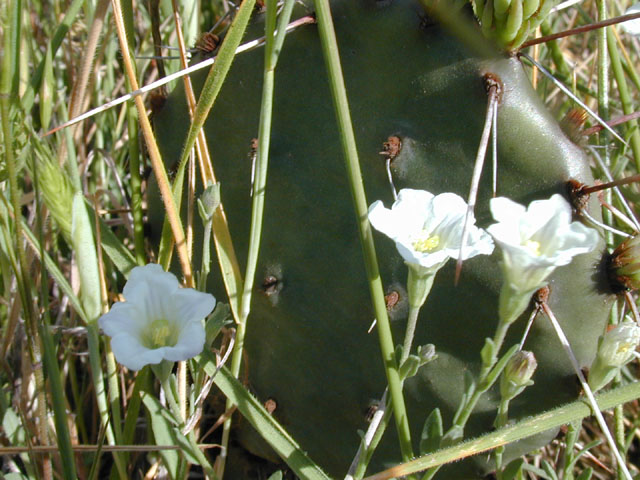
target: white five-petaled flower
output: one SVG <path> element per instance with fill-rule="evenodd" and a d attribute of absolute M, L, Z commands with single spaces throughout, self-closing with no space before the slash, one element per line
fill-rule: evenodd
<path fill-rule="evenodd" d="M 501 197 L 491 199 L 490 206 L 493 216 L 497 222 L 486 229 L 502 249 L 503 255 L 503 269 L 505 280 L 514 292 L 531 295 L 535 291 L 543 286 L 546 279 L 556 267 L 569 264 L 574 256 L 592 251 L 598 243 L 598 233 L 593 229 L 585 226 L 578 222 L 571 222 L 572 212 L 569 204 L 560 194 L 555 194 L 550 199 L 534 201 L 527 208 L 507 198 Z"/>
<path fill-rule="evenodd" d="M 374 202 L 369 208 L 368 217 L 373 227 L 395 241 L 397 249 L 405 261 L 410 267 L 433 273 L 443 266 L 449 258 L 459 258 L 463 227 L 468 206 L 462 198 L 452 193 L 443 193 L 436 196 L 424 190 L 402 189 L 390 210 L 385 208 L 381 201 Z M 467 240 L 462 248 L 461 257 L 464 260 L 480 254 L 491 254 L 494 247 L 491 237 L 487 233 L 475 226 L 475 219 L 470 212 Z"/>
<path fill-rule="evenodd" d="M 138 370 L 148 364 L 159 364 L 162 360 L 177 361 L 187 360 L 201 353 L 205 340 L 205 332 L 203 320 L 215 307 L 215 299 L 212 295 L 189 288 L 181 288 L 178 281 L 174 275 L 164 271 L 160 265 L 149 264 L 142 267 L 136 267 L 132 270 L 123 291 L 126 301 L 115 303 L 109 312 L 99 318 L 99 325 L 104 332 L 111 337 L 111 346 L 117 361 L 132 370 Z"/>

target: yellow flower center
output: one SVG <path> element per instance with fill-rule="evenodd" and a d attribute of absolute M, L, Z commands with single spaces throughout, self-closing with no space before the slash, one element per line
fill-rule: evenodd
<path fill-rule="evenodd" d="M 540 250 L 541 246 L 539 242 L 532 240 L 527 240 L 525 243 L 525 247 L 533 254 L 536 256 L 540 256 L 541 255 L 541 251 Z"/>
<path fill-rule="evenodd" d="M 626 354 L 630 349 L 635 347 L 635 345 L 629 342 L 621 342 L 618 346 L 617 351 L 616 349 L 616 354 Z"/>
<path fill-rule="evenodd" d="M 169 346 L 174 346 L 177 342 L 179 332 L 176 331 L 175 326 L 166 319 L 162 318 L 154 320 L 147 328 L 147 330 L 143 335 L 142 342 L 147 348 L 154 349 Z"/>
<path fill-rule="evenodd" d="M 423 238 L 418 239 L 412 244 L 414 249 L 419 252 L 423 253 L 432 251 L 438 247 L 440 242 L 440 238 L 439 235 L 432 235 L 430 236 L 423 231 Z"/>

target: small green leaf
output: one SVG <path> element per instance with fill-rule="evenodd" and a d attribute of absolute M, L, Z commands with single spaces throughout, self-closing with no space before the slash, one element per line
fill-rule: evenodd
<path fill-rule="evenodd" d="M 282 480 L 283 478 L 283 476 L 282 471 L 278 471 L 274 473 L 267 479 L 270 480 Z"/>
<path fill-rule="evenodd" d="M 404 361 L 399 370 L 399 375 L 401 380 L 405 380 L 416 375 L 421 365 L 421 359 L 416 355 L 412 354 Z"/>
<path fill-rule="evenodd" d="M 481 352 L 482 365 L 486 368 L 487 367 L 494 364 L 496 360 L 495 346 L 492 339 L 486 337 L 485 344 L 482 349 Z"/>
<path fill-rule="evenodd" d="M 421 436 L 420 445 L 420 454 L 422 455 L 437 450 L 440 446 L 443 434 L 443 424 L 440 410 L 436 407 L 428 416 L 424 424 Z"/>

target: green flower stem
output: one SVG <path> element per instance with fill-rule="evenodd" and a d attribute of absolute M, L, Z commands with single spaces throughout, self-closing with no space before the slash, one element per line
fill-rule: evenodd
<path fill-rule="evenodd" d="M 411 350 L 420 309 L 424 303 L 432 287 L 435 277 L 436 272 L 429 271 L 425 274 L 425 269 L 414 267 L 410 265 L 409 268 L 407 286 L 409 303 L 410 307 L 401 357 L 399 361 L 400 366 L 408 357 Z"/>
<path fill-rule="evenodd" d="M 500 428 L 506 426 L 508 419 L 508 412 L 510 400 L 506 399 L 502 399 L 499 406 L 498 411 L 497 417 L 495 423 L 495 427 Z M 496 473 L 497 480 L 502 480 L 502 474 L 503 456 L 505 449 L 505 447 L 501 445 L 495 449 L 494 454 L 495 463 L 496 469 L 495 473 Z"/>
<path fill-rule="evenodd" d="M 487 374 L 482 376 L 478 381 L 476 389 L 464 406 L 456 416 L 454 420 L 454 425 L 452 428 L 464 429 L 465 426 L 471 414 L 482 394 L 492 387 L 504 369 L 511 356 L 518 350 L 519 345 L 514 345 L 495 364 L 491 366 Z"/>
<path fill-rule="evenodd" d="M 402 365 L 409 356 L 411 350 L 418 318 L 420 310 L 420 307 L 410 306 L 404 340 L 402 353 L 398 363 Z"/>
<path fill-rule="evenodd" d="M 275 78 L 275 70 L 280 50 L 275 48 L 275 36 L 277 13 L 277 2 L 273 0 L 267 0 L 267 7 L 265 33 L 266 39 L 262 97 L 261 106 L 255 179 L 253 186 L 251 224 L 249 238 L 249 249 L 242 296 L 240 303 L 240 317 L 237 324 L 235 344 L 231 362 L 231 372 L 234 377 L 238 378 L 242 361 L 244 341 L 250 309 L 253 287 L 258 260 L 262 228 L 268 166 Z M 216 463 L 216 471 L 222 478 L 223 474 L 231 425 L 231 416 L 224 421 L 221 452 Z M 283 11 L 279 19 L 278 30 L 283 32 L 290 18 L 293 6 L 293 0 L 287 0 Z M 232 409 L 234 402 L 228 398 L 226 404 L 226 410 Z"/>
<path fill-rule="evenodd" d="M 413 457 L 409 425 L 394 349 L 394 343 L 391 332 L 375 250 L 371 228 L 367 218 L 368 207 L 363 185 L 355 140 L 340 62 L 338 48 L 328 0 L 315 0 L 318 27 L 337 119 L 351 190 L 365 263 L 377 324 L 377 328 L 383 361 L 388 382 L 390 395 L 403 458 L 407 460 Z"/>
<path fill-rule="evenodd" d="M 499 316 L 500 324 L 498 327 L 499 330 L 509 326 L 512 323 L 526 310 L 536 289 L 524 293 L 514 289 L 505 281 L 503 284 L 499 297 Z M 499 336 L 497 333 L 494 337 L 497 347 L 497 351 L 499 351 L 499 347 L 502 343 L 504 336 Z M 506 333 L 506 331 L 501 333 Z"/>

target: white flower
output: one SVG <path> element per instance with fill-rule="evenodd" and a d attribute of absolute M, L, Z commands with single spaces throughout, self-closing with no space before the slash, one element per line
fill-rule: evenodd
<path fill-rule="evenodd" d="M 457 258 L 460 252 L 463 228 L 468 206 L 462 198 L 452 193 L 444 193 L 436 196 L 424 190 L 402 189 L 391 209 L 385 208 L 381 201 L 374 202 L 369 208 L 368 217 L 373 227 L 393 239 L 399 252 L 409 266 L 432 272 L 436 271 L 444 265 L 449 258 Z M 467 240 L 462 250 L 461 258 L 464 260 L 480 254 L 491 254 L 494 247 L 492 240 L 486 232 L 476 227 L 474 216 L 470 214 Z"/>
<path fill-rule="evenodd" d="M 604 335 L 599 342 L 597 355 L 589 371 L 589 386 L 595 391 L 607 385 L 624 365 L 634 358 L 636 350 L 640 341 L 640 328 L 634 322 L 626 321 L 618 325 Z"/>
<path fill-rule="evenodd" d="M 109 312 L 99 318 L 99 325 L 104 332 L 111 337 L 111 346 L 117 361 L 132 370 L 138 370 L 148 364 L 159 364 L 162 360 L 179 361 L 189 359 L 201 353 L 205 340 L 203 320 L 215 307 L 215 299 L 212 295 L 200 292 L 190 288 L 181 288 L 178 281 L 174 275 L 164 271 L 160 265 L 149 264 L 142 267 L 135 267 L 132 271 L 123 291 L 126 301 L 115 303 Z"/>
<path fill-rule="evenodd" d="M 574 256 L 594 250 L 598 242 L 598 233 L 593 229 L 585 226 L 578 222 L 571 222 L 572 213 L 569 203 L 558 193 L 547 200 L 533 201 L 527 208 L 504 197 L 495 198 L 490 201 L 491 212 L 498 223 L 489 226 L 487 230 L 502 249 L 505 280 L 513 291 L 529 295 L 543 286 L 546 279 L 556 267 L 569 264 Z"/>
<path fill-rule="evenodd" d="M 619 367 L 623 366 L 632 359 L 640 341 L 640 328 L 633 322 L 628 321 L 617 325 L 616 327 L 606 333 L 603 337 L 598 349 L 598 356 L 606 360 L 608 365 Z"/>
<path fill-rule="evenodd" d="M 625 32 L 631 35 L 637 36 L 640 35 L 640 19 L 637 18 L 632 20 L 627 21 L 620 24 L 620 28 Z M 640 12 L 640 3 L 636 3 L 625 11 L 624 15 L 628 15 Z"/>

